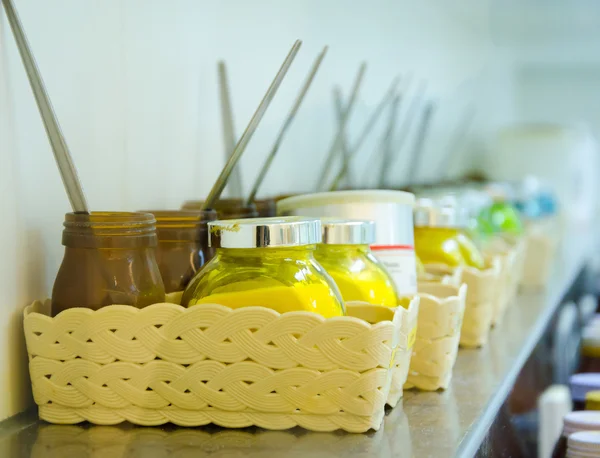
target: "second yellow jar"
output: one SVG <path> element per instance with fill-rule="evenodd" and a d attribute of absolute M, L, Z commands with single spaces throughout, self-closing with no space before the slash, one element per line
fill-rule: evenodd
<path fill-rule="evenodd" d="M 375 241 L 375 223 L 371 221 L 337 220 L 322 220 L 322 243 L 318 245 L 315 256 L 317 260 L 333 278 L 340 290 L 344 301 L 358 301 L 391 307 L 397 307 L 397 296 L 392 279 L 383 265 L 373 256 L 369 247 Z"/>

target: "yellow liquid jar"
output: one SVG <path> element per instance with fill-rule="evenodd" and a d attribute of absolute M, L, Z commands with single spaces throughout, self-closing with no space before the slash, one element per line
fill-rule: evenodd
<path fill-rule="evenodd" d="M 315 255 L 316 259 L 332 277 L 340 290 L 344 301 L 360 301 L 382 306 L 394 307 L 398 305 L 397 296 L 392 279 L 384 267 L 372 254 L 369 246 L 375 242 L 375 223 L 371 221 L 331 220 L 322 220 L 322 243 L 318 245 Z"/>
<path fill-rule="evenodd" d="M 215 303 L 234 308 L 253 306 L 263 306 L 283 313 L 293 311 L 305 311 L 317 313 L 326 318 L 345 315 L 345 309 L 341 294 L 333 280 L 314 258 L 316 246 L 321 240 L 321 225 L 319 220 L 295 217 L 279 217 L 232 220 L 209 222 L 209 246 L 216 248 L 215 257 L 201 269 L 185 290 L 181 305 L 190 306 L 206 303 Z"/>
<path fill-rule="evenodd" d="M 414 232 L 416 253 L 420 260 L 425 264 L 439 263 L 451 266 L 468 266 L 480 269 L 485 267 L 483 255 L 474 242 L 467 236 L 466 219 L 462 218 L 458 209 L 448 204 L 440 205 L 429 199 L 418 199 L 414 214 L 415 228 Z"/>

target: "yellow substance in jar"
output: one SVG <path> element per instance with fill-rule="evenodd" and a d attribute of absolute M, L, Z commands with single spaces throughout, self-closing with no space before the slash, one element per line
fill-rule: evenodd
<path fill-rule="evenodd" d="M 295 311 L 305 311 L 318 313 L 326 318 L 337 316 L 341 316 L 339 303 L 332 294 L 330 288 L 323 284 L 316 284 L 288 286 L 256 287 L 257 282 L 239 282 L 231 285 L 230 292 L 218 292 L 191 302 L 189 305 L 212 303 L 223 305 L 233 309 L 251 306 L 260 306 L 270 308 L 280 313 Z"/>
<path fill-rule="evenodd" d="M 315 255 L 317 260 L 333 278 L 341 293 L 344 301 L 356 301 L 367 302 L 371 304 L 392 307 L 397 307 L 397 295 L 391 278 L 383 266 L 371 253 L 368 245 L 336 245 L 320 244 Z"/>
<path fill-rule="evenodd" d="M 415 227 L 414 235 L 415 239 L 415 248 L 417 255 L 422 262 L 426 264 L 439 263 L 454 266 L 464 265 L 474 267 L 479 269 L 483 269 L 485 265 L 483 256 L 474 243 L 459 230 L 452 228 L 428 227 Z"/>
<path fill-rule="evenodd" d="M 253 306 L 267 307 L 282 313 L 293 311 L 305 311 L 317 313 L 326 318 L 345 315 L 345 309 L 340 292 L 333 280 L 315 260 L 314 255 L 315 245 L 298 247 L 235 249 L 217 249 L 216 255 L 196 276 L 189 284 L 182 298 L 182 305 L 189 306 L 206 303 L 215 303 L 234 308 Z"/>

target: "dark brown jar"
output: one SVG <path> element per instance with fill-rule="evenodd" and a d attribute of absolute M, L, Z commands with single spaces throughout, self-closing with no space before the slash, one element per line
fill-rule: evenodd
<path fill-rule="evenodd" d="M 247 205 L 245 203 L 242 199 L 236 198 L 232 199 L 221 199 L 216 202 L 214 210 L 217 210 L 218 218 L 222 220 L 230 219 L 255 218 L 259 216 L 256 206 L 254 203 Z M 204 202 L 197 200 L 195 201 L 185 201 L 182 207 L 182 210 L 202 210 Z"/>
<path fill-rule="evenodd" d="M 259 217 L 272 217 L 276 216 L 276 203 L 275 199 L 271 198 L 256 200 L 255 203 L 256 207 Z"/>
<path fill-rule="evenodd" d="M 95 310 L 108 305 L 116 304 L 131 305 L 138 308 L 165 301 L 165 291 L 155 256 L 157 241 L 154 216 L 149 213 L 119 212 L 94 212 L 90 214 L 66 213 L 62 241 L 65 248 L 65 253 L 55 281 L 52 293 L 52 315 L 55 316 L 63 310 L 76 307 L 83 307 Z"/>
<path fill-rule="evenodd" d="M 213 210 L 201 211 L 148 211 L 156 217 L 156 230 L 158 238 L 158 246 L 156 256 L 166 293 L 183 291 L 199 269 L 214 256 L 214 249 L 208 246 L 208 231 L 207 222 L 217 220 L 217 212 Z"/>

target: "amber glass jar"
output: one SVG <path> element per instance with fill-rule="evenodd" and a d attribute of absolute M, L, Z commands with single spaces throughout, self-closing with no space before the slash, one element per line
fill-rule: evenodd
<path fill-rule="evenodd" d="M 218 218 L 222 220 L 248 218 L 254 218 L 259 216 L 256 205 L 253 203 L 246 206 L 242 199 L 236 198 L 230 199 L 221 199 L 216 202 L 214 210 L 217 210 Z M 205 201 L 197 200 L 183 202 L 182 210 L 193 210 L 195 211 L 202 210 Z"/>
<path fill-rule="evenodd" d="M 118 304 L 130 305 L 140 308 L 154 303 L 163 302 L 165 298 L 165 291 L 155 256 L 157 241 L 154 216 L 149 213 L 117 212 L 96 212 L 89 214 L 66 213 L 62 241 L 65 248 L 65 253 L 55 281 L 52 293 L 52 312 L 53 316 L 68 308 L 85 307 L 95 310 L 107 305 Z"/>
<path fill-rule="evenodd" d="M 207 222 L 217 220 L 217 214 L 215 210 L 197 211 L 148 211 L 156 217 L 156 230 L 158 241 L 156 257 L 165 288 L 166 293 L 183 291 L 199 269 L 213 257 L 215 249 L 208 247 L 208 231 Z"/>

